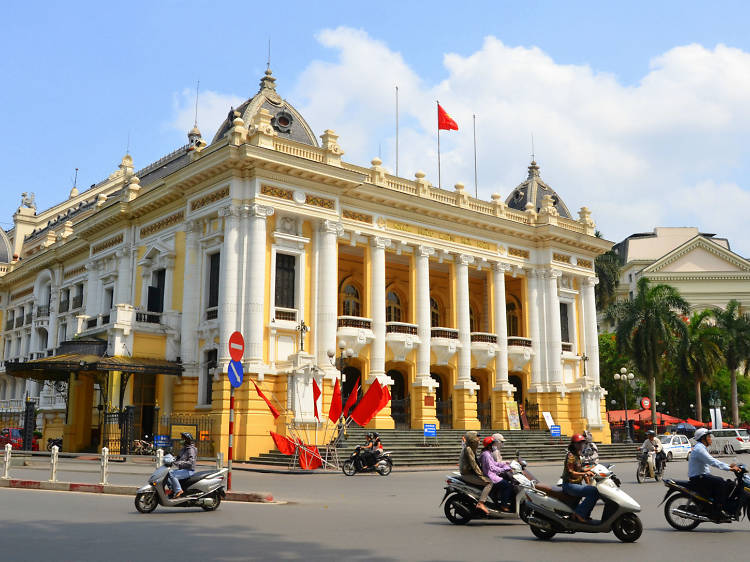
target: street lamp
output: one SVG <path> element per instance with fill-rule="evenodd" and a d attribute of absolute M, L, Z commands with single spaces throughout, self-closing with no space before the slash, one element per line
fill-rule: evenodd
<path fill-rule="evenodd" d="M 620 372 L 613 375 L 614 381 L 623 381 L 624 400 L 625 410 L 626 432 L 626 436 L 625 443 L 632 443 L 632 439 L 630 429 L 627 400 L 627 389 L 630 383 L 634 378 L 634 373 L 628 373 L 626 367 L 621 367 Z"/>

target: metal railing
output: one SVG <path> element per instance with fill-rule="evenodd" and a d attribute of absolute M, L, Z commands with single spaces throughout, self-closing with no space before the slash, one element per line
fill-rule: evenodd
<path fill-rule="evenodd" d="M 14 320 L 11 316 L 6 322 L 6 324 L 5 326 L 6 330 L 12 330 L 14 326 Z"/>
<path fill-rule="evenodd" d="M 508 346 L 528 347 L 532 347 L 532 341 L 530 338 L 514 337 L 508 337 Z"/>
<path fill-rule="evenodd" d="M 337 320 L 337 328 L 349 328 L 372 329 L 372 320 L 368 318 L 359 317 L 351 316 L 339 316 Z"/>
<path fill-rule="evenodd" d="M 15 318 L 15 328 L 19 328 L 23 326 L 24 322 L 24 317 L 22 316 L 20 316 Z"/>
<path fill-rule="evenodd" d="M 71 310 L 73 310 L 81 308 L 83 303 L 83 297 L 81 296 L 74 296 L 72 300 L 72 305 Z"/>
<path fill-rule="evenodd" d="M 286 321 L 297 322 L 298 314 L 297 309 L 293 309 L 280 307 L 274 307 L 274 316 L 275 320 L 280 321 Z"/>
<path fill-rule="evenodd" d="M 111 319 L 111 317 L 110 313 L 106 313 L 108 314 L 103 314 L 101 317 L 101 324 L 104 325 L 109 324 Z"/>
<path fill-rule="evenodd" d="M 471 335 L 471 343 L 486 343 L 497 344 L 497 335 L 492 333 L 472 332 Z"/>
<path fill-rule="evenodd" d="M 94 317 L 96 318 L 91 318 L 86 321 L 86 327 L 87 329 L 91 329 L 97 327 L 98 322 L 98 318 Z"/>
<path fill-rule="evenodd" d="M 573 350 L 573 344 L 569 342 L 562 342 L 562 351 L 565 352 L 572 352 Z"/>
<path fill-rule="evenodd" d="M 414 324 L 403 323 L 401 322 L 386 322 L 386 334 L 391 333 L 414 335 L 418 335 L 418 326 Z"/>
<path fill-rule="evenodd" d="M 47 305 L 40 305 L 36 307 L 36 317 L 39 318 L 44 317 L 48 317 L 49 315 L 49 306 Z"/>
<path fill-rule="evenodd" d="M 30 312 L 25 315 L 25 320 L 24 325 L 28 325 L 32 323 L 32 313 Z"/>
<path fill-rule="evenodd" d="M 70 305 L 70 301 L 68 300 L 61 300 L 59 304 L 59 308 L 58 311 L 59 313 L 68 312 Z"/>
<path fill-rule="evenodd" d="M 436 338 L 459 339 L 459 334 L 457 329 L 446 328 L 443 327 L 431 328 L 431 338 Z"/>
<path fill-rule="evenodd" d="M 149 311 L 136 311 L 136 322 L 146 323 L 157 324 L 161 323 L 161 317 L 162 313 Z"/>
<path fill-rule="evenodd" d="M 218 307 L 212 307 L 206 309 L 206 315 L 205 313 L 206 320 L 214 320 L 218 318 Z"/>

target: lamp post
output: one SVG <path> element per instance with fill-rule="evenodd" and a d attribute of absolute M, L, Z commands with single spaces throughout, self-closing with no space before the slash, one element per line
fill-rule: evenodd
<path fill-rule="evenodd" d="M 627 389 L 630 383 L 634 378 L 634 373 L 628 373 L 626 368 L 622 367 L 619 373 L 615 373 L 613 377 L 615 381 L 622 381 L 623 383 L 624 398 L 626 429 L 626 436 L 625 443 L 632 443 L 632 440 L 629 422 L 627 399 Z"/>

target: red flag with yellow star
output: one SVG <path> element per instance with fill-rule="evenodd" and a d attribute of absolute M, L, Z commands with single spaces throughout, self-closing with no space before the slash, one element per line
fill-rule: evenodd
<path fill-rule="evenodd" d="M 442 107 L 438 102 L 437 106 L 438 112 L 438 130 L 459 130 L 457 123 L 452 118 Z"/>

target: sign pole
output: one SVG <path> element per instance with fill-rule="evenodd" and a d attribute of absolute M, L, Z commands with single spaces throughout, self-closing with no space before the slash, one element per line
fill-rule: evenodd
<path fill-rule="evenodd" d="M 234 386 L 230 386 L 230 401 L 229 424 L 228 458 L 227 490 L 231 492 L 232 486 L 232 472 L 233 450 L 234 424 Z"/>

